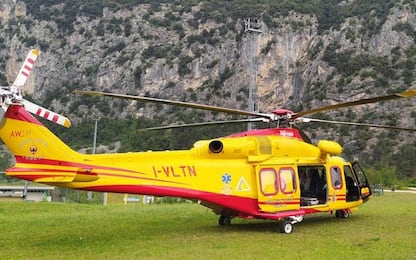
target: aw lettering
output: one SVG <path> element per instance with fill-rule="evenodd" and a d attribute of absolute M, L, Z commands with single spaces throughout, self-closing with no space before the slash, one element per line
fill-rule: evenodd
<path fill-rule="evenodd" d="M 10 134 L 10 137 L 15 138 L 20 138 L 27 137 L 31 136 L 31 130 L 25 130 L 19 129 L 21 130 L 12 130 Z"/>
<path fill-rule="evenodd" d="M 197 176 L 197 172 L 194 165 L 181 165 L 179 166 L 152 166 L 153 171 L 155 178 L 167 177 L 168 178 L 192 177 L 196 177 Z"/>

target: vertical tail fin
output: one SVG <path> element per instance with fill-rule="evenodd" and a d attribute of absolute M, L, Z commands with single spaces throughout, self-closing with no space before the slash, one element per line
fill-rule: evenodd
<path fill-rule="evenodd" d="M 21 87 L 25 84 L 39 54 L 39 50 L 33 49 L 29 53 L 12 86 L 0 86 L 0 137 L 5 144 L 15 157 L 16 161 L 16 166 L 5 171 L 7 174 L 22 179 L 39 182 L 48 183 L 54 183 L 71 182 L 76 179 L 79 181 L 89 181 L 94 180 L 98 177 L 90 172 L 89 166 L 81 165 L 84 160 L 82 155 L 74 151 L 44 126 L 34 117 L 30 113 L 35 114 L 58 124 L 69 127 L 70 123 L 67 118 L 26 100 L 22 96 L 21 91 Z M 79 172 L 81 177 L 76 177 Z"/>
<path fill-rule="evenodd" d="M 7 170 L 7 174 L 13 176 L 23 179 L 40 182 L 63 182 L 72 181 L 76 174 L 78 167 L 75 163 L 80 161 L 80 154 L 74 151 L 29 113 L 25 109 L 22 105 L 10 105 L 0 126 L 0 137 L 5 144 L 15 157 L 17 162 L 15 167 Z"/>

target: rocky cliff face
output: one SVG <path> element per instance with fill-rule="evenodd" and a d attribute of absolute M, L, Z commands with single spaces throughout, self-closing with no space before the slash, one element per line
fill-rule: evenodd
<path fill-rule="evenodd" d="M 402 91 L 414 87 L 415 80 L 416 32 L 415 3 L 404 0 L 384 7 L 382 11 L 369 9 L 365 16 L 360 15 L 344 16 L 331 26 L 323 29 L 323 14 L 294 10 L 272 16 L 266 14 L 267 8 L 259 12 L 261 33 L 245 32 L 244 21 L 245 13 L 238 18 L 224 15 L 225 9 L 211 10 L 208 3 L 202 2 L 193 4 L 179 1 L 154 3 L 104 6 L 100 1 L 90 5 L 81 1 L 28 1 L 9 0 L 0 2 L 0 80 L 12 82 L 28 50 L 35 47 L 42 51 L 31 79 L 25 87 L 25 93 L 46 106 L 70 116 L 76 123 L 76 118 L 95 109 L 112 116 L 141 115 L 152 117 L 158 113 L 158 108 L 110 100 L 91 103 L 88 98 L 78 97 L 71 94 L 74 89 L 92 89 L 190 101 L 235 108 L 246 109 L 251 72 L 257 85 L 258 109 L 263 112 L 269 112 L 280 107 L 292 108 L 297 111 L 317 106 Z M 391 123 L 411 127 L 415 125 L 415 101 L 411 100 L 361 107 L 328 113 L 329 118 L 336 120 L 351 120 L 385 124 Z M 362 136 L 361 130 L 344 130 L 340 126 L 329 130 L 313 126 L 304 128 L 315 138 L 335 138 L 354 149 L 363 147 L 369 149 L 379 141 L 373 137 L 383 132 L 371 130 L 373 134 Z M 339 1 L 335 10 L 344 10 L 359 8 L 357 1 Z M 406 133 L 393 135 L 400 140 L 414 140 L 414 136 Z M 183 120 L 172 115 L 169 122 Z"/>

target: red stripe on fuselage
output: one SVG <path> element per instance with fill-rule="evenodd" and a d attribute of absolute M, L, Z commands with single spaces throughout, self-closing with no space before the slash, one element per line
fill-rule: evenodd
<path fill-rule="evenodd" d="M 338 200 L 345 201 L 346 199 L 346 195 L 344 194 L 340 194 L 342 195 L 336 195 L 336 200 Z"/>
<path fill-rule="evenodd" d="M 16 161 L 19 163 L 34 164 L 34 165 L 38 164 L 42 165 L 59 166 L 74 167 L 87 169 L 100 170 L 108 170 L 124 172 L 128 173 L 145 174 L 145 173 L 140 172 L 127 169 L 113 167 L 88 164 L 58 160 L 48 159 L 37 159 L 36 161 L 29 159 L 31 158 L 27 159 L 23 156 L 19 156 L 15 155 Z"/>
<path fill-rule="evenodd" d="M 257 200 L 250 198 L 227 195 L 223 194 L 206 192 L 198 190 L 170 187 L 163 187 L 151 185 L 110 185 L 108 186 L 91 186 L 82 189 L 87 190 L 105 192 L 123 193 L 158 196 L 169 196 L 200 200 L 215 204 L 222 208 L 226 208 L 236 212 L 237 213 L 243 213 L 247 215 L 254 216 L 258 214 Z"/>
<path fill-rule="evenodd" d="M 15 177 L 32 181 L 36 181 L 36 179 L 42 178 L 64 176 L 73 176 L 73 174 L 78 174 L 98 176 L 99 177 L 103 176 L 107 176 L 128 179 L 143 180 L 148 181 L 152 181 L 156 183 L 165 183 L 185 185 L 190 185 L 190 184 L 179 182 L 159 179 L 147 177 L 138 176 L 134 176 L 116 173 L 104 173 L 100 172 L 95 168 L 92 169 L 91 174 L 87 174 L 86 172 L 79 172 L 78 169 L 72 170 L 51 169 L 37 168 L 23 168 L 16 167 L 7 169 L 7 172 L 10 172 Z M 50 174 L 38 174 L 32 175 L 27 173 L 36 173 L 38 172 L 58 173 L 56 175 Z M 141 173 L 133 172 L 142 175 L 145 173 Z M 64 174 L 62 173 L 72 173 L 70 174 Z M 23 172 L 25 174 L 19 174 Z M 127 170 L 123 170 L 124 172 Z"/>
<path fill-rule="evenodd" d="M 52 169 L 46 169 L 37 167 L 36 165 L 56 166 L 69 167 L 74 167 L 84 169 L 89 169 L 98 175 L 107 176 L 126 178 L 155 181 L 163 183 L 167 183 L 180 184 L 185 185 L 184 183 L 172 181 L 163 180 L 159 180 L 154 178 L 141 177 L 122 174 L 123 173 L 130 173 L 142 175 L 152 175 L 141 172 L 122 168 L 120 168 L 88 164 L 84 164 L 75 162 L 71 162 L 59 160 L 46 159 L 42 159 L 32 160 L 22 156 L 15 156 L 17 163 L 33 164 L 35 168 L 23 168 L 15 167 L 6 170 L 9 172 L 15 172 L 13 173 L 22 172 L 42 172 L 40 171 L 49 172 L 75 172 L 70 170 Z M 113 171 L 119 173 L 104 173 L 99 171 L 101 170 L 106 170 Z M 46 177 L 50 177 L 50 175 L 43 176 L 37 176 L 36 178 Z M 19 174 L 13 174 L 17 177 L 24 176 Z"/>
<path fill-rule="evenodd" d="M 283 205 L 300 205 L 300 200 L 298 199 L 294 199 L 292 200 L 284 200 L 273 202 L 259 202 L 260 205 L 274 205 L 278 206 Z"/>
<path fill-rule="evenodd" d="M 271 213 L 259 211 L 257 199 L 253 198 L 242 197 L 201 191 L 188 189 L 169 187 L 164 187 L 145 185 L 112 185 L 108 186 L 93 186 L 84 188 L 82 189 L 104 192 L 127 193 L 134 194 L 160 196 L 170 196 L 203 201 L 201 204 L 214 209 L 217 213 L 221 214 L 221 212 L 217 212 L 218 208 L 222 208 L 222 212 L 227 212 L 227 214 L 248 218 L 249 217 L 278 220 L 286 217 L 316 213 L 320 211 L 307 210 L 303 209 L 272 212 Z"/>

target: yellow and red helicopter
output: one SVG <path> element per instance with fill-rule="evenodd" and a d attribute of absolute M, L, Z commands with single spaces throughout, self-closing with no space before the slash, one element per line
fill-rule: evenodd
<path fill-rule="evenodd" d="M 71 149 L 33 116 L 29 112 L 48 119 L 63 126 L 69 127 L 70 123 L 67 118 L 23 99 L 20 89 L 24 84 L 39 54 L 39 50 L 30 50 L 21 70 L 12 86 L 1 87 L 0 94 L 3 114 L 0 129 L 0 137 L 16 159 L 16 165 L 6 170 L 7 175 L 30 181 L 63 187 L 91 191 L 124 193 L 161 196 L 171 196 L 185 198 L 209 208 L 219 216 L 219 225 L 229 225 L 234 217 L 253 219 L 265 219 L 280 220 L 280 230 L 284 233 L 292 233 L 293 225 L 302 221 L 305 215 L 324 212 L 335 213 L 336 217 L 347 218 L 352 211 L 371 198 L 372 192 L 368 180 L 357 162 L 350 163 L 339 156 L 343 148 L 336 142 L 324 140 L 315 145 L 305 141 L 300 132 L 293 125 L 298 122 L 327 121 L 303 117 L 309 114 L 347 107 L 389 100 L 416 96 L 416 89 L 408 90 L 401 93 L 332 105 L 297 113 L 282 108 L 270 114 L 144 97 L 89 91 L 77 91 L 78 94 L 85 94 L 114 97 L 182 106 L 228 113 L 251 117 L 246 121 L 265 121 L 278 123 L 277 128 L 248 131 L 214 139 L 196 141 L 190 150 L 133 152 L 108 154 L 81 154 Z M 416 131 L 415 129 L 384 125 L 358 124 L 358 125 Z M 335 121 L 329 121 L 333 123 L 357 124 Z"/>

